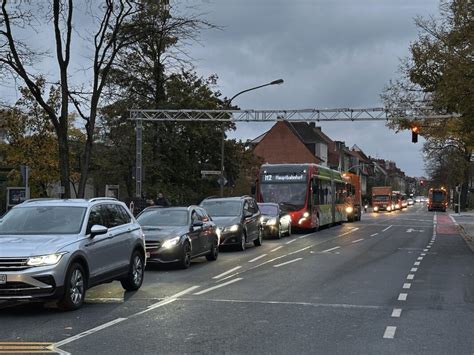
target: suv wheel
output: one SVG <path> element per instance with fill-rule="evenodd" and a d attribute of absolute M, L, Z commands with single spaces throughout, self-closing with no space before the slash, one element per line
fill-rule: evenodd
<path fill-rule="evenodd" d="M 189 243 L 190 242 L 185 242 L 183 245 L 182 255 L 180 261 L 179 260 L 179 265 L 182 269 L 186 269 L 190 267 L 191 261 L 191 247 Z"/>
<path fill-rule="evenodd" d="M 62 297 L 58 303 L 58 307 L 63 310 L 70 311 L 77 310 L 83 305 L 86 292 L 86 284 L 85 273 L 83 267 L 78 263 L 73 263 L 69 268 L 67 272 L 64 287 L 65 288 L 64 293 Z"/>
<path fill-rule="evenodd" d="M 242 232 L 241 237 L 241 241 L 239 246 L 239 250 L 242 251 L 244 251 L 246 248 L 246 236 L 245 232 Z"/>
<path fill-rule="evenodd" d="M 209 261 L 213 261 L 217 260 L 219 251 L 218 244 L 218 243 L 216 240 L 212 245 L 210 252 L 206 255 L 206 259 Z"/>
<path fill-rule="evenodd" d="M 258 233 L 258 235 L 257 239 L 254 240 L 254 245 L 257 246 L 261 246 L 262 244 L 262 233 L 261 228 Z"/>
<path fill-rule="evenodd" d="M 128 291 L 134 291 L 138 290 L 141 286 L 143 282 L 144 274 L 144 259 L 141 253 L 136 250 L 132 255 L 132 256 L 127 277 L 121 280 L 122 287 Z"/>

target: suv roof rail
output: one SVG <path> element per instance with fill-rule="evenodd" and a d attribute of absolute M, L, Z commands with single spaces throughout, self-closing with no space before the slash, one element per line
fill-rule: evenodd
<path fill-rule="evenodd" d="M 33 202 L 41 201 L 54 200 L 54 198 L 34 198 L 32 199 L 28 199 L 24 201 L 24 203 L 28 203 Z"/>
<path fill-rule="evenodd" d="M 89 202 L 104 201 L 119 201 L 115 198 L 111 197 L 97 197 L 89 199 Z"/>
<path fill-rule="evenodd" d="M 202 201 L 209 199 L 221 198 L 221 196 L 213 195 L 211 196 L 205 197 Z"/>

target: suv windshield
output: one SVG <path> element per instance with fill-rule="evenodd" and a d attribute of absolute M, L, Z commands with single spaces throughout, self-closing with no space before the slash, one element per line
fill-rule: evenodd
<path fill-rule="evenodd" d="M 259 208 L 262 214 L 272 216 L 278 216 L 278 210 L 277 206 L 272 205 L 258 204 Z"/>
<path fill-rule="evenodd" d="M 188 212 L 184 210 L 180 210 L 162 209 L 157 208 L 145 211 L 137 217 L 138 223 L 142 226 L 154 227 L 163 226 L 184 226 L 188 224 Z"/>
<path fill-rule="evenodd" d="M 242 202 L 235 200 L 215 200 L 209 201 L 210 200 L 201 202 L 201 206 L 206 209 L 208 213 L 212 216 L 222 217 L 233 216 L 237 216 L 241 214 L 242 208 Z"/>
<path fill-rule="evenodd" d="M 48 234 L 76 234 L 80 232 L 86 209 L 85 207 L 62 206 L 34 206 L 28 207 L 15 208 L 9 211 L 0 221 L 0 235 L 25 234 L 35 235 Z"/>

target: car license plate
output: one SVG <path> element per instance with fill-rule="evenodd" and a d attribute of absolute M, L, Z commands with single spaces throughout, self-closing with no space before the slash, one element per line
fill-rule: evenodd
<path fill-rule="evenodd" d="M 150 258 L 150 252 L 146 252 L 146 258 Z"/>
<path fill-rule="evenodd" d="M 0 284 L 6 284 L 7 280 L 7 275 L 3 274 L 0 274 Z"/>

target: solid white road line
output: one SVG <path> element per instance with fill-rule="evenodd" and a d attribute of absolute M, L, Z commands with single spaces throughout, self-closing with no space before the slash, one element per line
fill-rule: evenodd
<path fill-rule="evenodd" d="M 392 311 L 391 317 L 398 318 L 401 316 L 402 310 L 403 309 L 398 309 L 397 308 L 393 309 L 393 313 Z"/>
<path fill-rule="evenodd" d="M 272 266 L 276 268 L 278 267 L 282 267 L 281 266 L 296 262 L 303 259 L 304 258 L 299 258 L 292 260 L 279 264 Z"/>
<path fill-rule="evenodd" d="M 365 240 L 362 238 L 357 240 L 352 241 L 352 243 L 356 243 Z"/>
<path fill-rule="evenodd" d="M 409 271 L 412 272 L 417 272 L 418 268 L 413 268 Z"/>
<path fill-rule="evenodd" d="M 289 241 L 284 244 L 288 244 L 287 245 L 292 243 L 296 241 L 298 239 L 293 239 Z"/>
<path fill-rule="evenodd" d="M 413 280 L 415 276 L 414 274 L 408 274 L 407 277 L 408 280 Z"/>
<path fill-rule="evenodd" d="M 379 234 L 377 233 L 375 233 L 369 236 L 373 237 L 377 235 Z"/>
<path fill-rule="evenodd" d="M 55 347 L 60 347 L 66 344 L 68 344 L 82 338 L 95 333 L 99 331 L 107 328 L 124 321 L 128 319 L 126 318 L 118 318 L 114 320 L 91 329 L 83 332 L 76 335 L 63 340 L 54 344 Z"/>
<path fill-rule="evenodd" d="M 228 285 L 232 284 L 239 281 L 243 279 L 244 278 L 238 278 L 229 281 L 225 283 L 220 284 L 209 288 L 193 294 L 196 295 L 201 295 L 209 292 L 219 288 L 224 287 Z"/>
<path fill-rule="evenodd" d="M 393 326 L 387 326 L 385 332 L 383 336 L 384 339 L 392 339 L 394 338 L 397 327 Z"/>
<path fill-rule="evenodd" d="M 404 293 L 400 293 L 398 299 L 398 301 L 406 301 L 408 294 Z"/>
<path fill-rule="evenodd" d="M 410 289 L 411 285 L 410 283 L 404 283 L 403 285 L 403 289 Z"/>
<path fill-rule="evenodd" d="M 294 251 L 288 254 L 288 255 L 292 255 L 303 251 L 309 249 L 313 247 L 313 245 L 311 245 L 306 247 L 305 247 L 301 249 Z"/>
<path fill-rule="evenodd" d="M 390 226 L 382 230 L 382 232 L 384 232 L 391 228 L 393 225 L 390 225 Z"/>
<path fill-rule="evenodd" d="M 323 253 L 328 252 L 329 252 L 342 248 L 339 246 L 334 247 L 323 251 L 322 251 Z"/>
<path fill-rule="evenodd" d="M 250 263 L 252 263 L 266 256 L 268 254 L 263 254 L 255 258 L 248 261 Z"/>
<path fill-rule="evenodd" d="M 270 252 L 274 252 L 282 248 L 283 248 L 283 246 L 279 246 L 271 250 L 270 251 Z"/>
<path fill-rule="evenodd" d="M 418 261 L 414 263 L 415 266 L 419 266 L 420 264 L 420 262 Z"/>
<path fill-rule="evenodd" d="M 235 271 L 241 268 L 241 266 L 237 266 L 227 271 L 213 277 L 213 279 L 218 279 Z"/>

